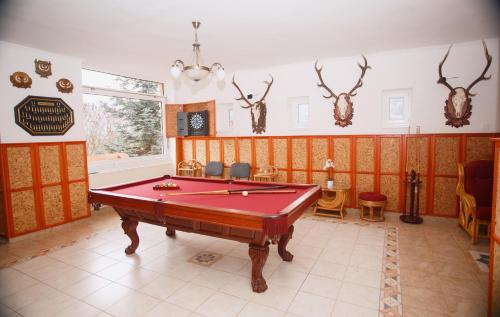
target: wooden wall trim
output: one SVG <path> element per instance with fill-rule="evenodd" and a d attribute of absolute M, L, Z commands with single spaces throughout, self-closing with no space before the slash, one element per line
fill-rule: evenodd
<path fill-rule="evenodd" d="M 500 232 L 496 232 L 496 224 L 499 219 L 497 219 L 497 207 L 500 203 L 497 199 L 497 194 L 500 190 L 498 180 L 498 175 L 500 172 L 500 139 L 494 139 L 493 142 L 494 164 L 494 175 L 493 192 L 492 219 L 490 233 L 490 258 L 488 280 L 488 316 L 493 317 L 493 291 L 494 269 L 495 265 L 500 265 L 500 264 L 495 264 L 495 245 L 500 245 Z M 498 298 L 495 300 L 500 300 Z"/>

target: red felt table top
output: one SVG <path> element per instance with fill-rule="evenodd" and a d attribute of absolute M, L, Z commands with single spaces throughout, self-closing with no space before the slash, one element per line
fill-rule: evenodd
<path fill-rule="evenodd" d="M 192 195 L 170 196 L 169 193 L 190 192 L 222 190 L 232 190 L 263 187 L 277 185 L 272 183 L 264 184 L 258 184 L 250 182 L 237 182 L 231 183 L 215 181 L 175 178 L 169 179 L 168 178 L 160 179 L 156 179 L 101 189 L 103 190 L 123 195 L 159 200 L 160 199 L 168 203 L 183 203 L 205 207 L 221 208 L 262 213 L 271 215 L 278 214 L 312 188 L 312 186 L 295 186 L 291 183 L 288 189 L 295 189 L 295 193 L 260 194 L 252 192 L 245 198 L 241 193 L 226 195 Z M 181 188 L 173 190 L 153 190 L 154 185 L 161 184 L 169 181 L 171 180 Z"/>

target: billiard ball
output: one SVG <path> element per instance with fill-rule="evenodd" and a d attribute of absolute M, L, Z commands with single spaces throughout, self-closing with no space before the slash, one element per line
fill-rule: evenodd
<path fill-rule="evenodd" d="M 247 191 L 243 191 L 242 194 L 245 198 L 246 197 L 248 196 L 248 192 Z"/>

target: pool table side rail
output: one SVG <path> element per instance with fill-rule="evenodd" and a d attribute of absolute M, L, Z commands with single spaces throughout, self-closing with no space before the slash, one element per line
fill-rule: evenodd
<path fill-rule="evenodd" d="M 160 221 L 165 221 L 165 217 L 179 218 L 224 225 L 246 229 L 261 231 L 265 234 L 271 235 L 282 234 L 286 233 L 289 227 L 302 215 L 306 208 L 314 203 L 321 196 L 321 190 L 319 186 L 315 185 L 294 185 L 289 187 L 309 187 L 311 188 L 278 214 L 272 215 L 258 212 L 244 211 L 236 209 L 207 207 L 186 203 L 180 203 L 122 194 L 108 191 L 114 189 L 126 186 L 132 186 L 154 181 L 165 179 L 165 177 L 151 179 L 133 182 L 96 189 L 89 190 L 89 202 L 105 204 L 117 208 L 133 211 L 138 211 L 153 215 Z M 181 177 L 182 179 L 198 181 L 204 179 L 189 177 Z M 243 181 L 238 183 L 256 184 L 253 182 Z M 142 218 L 137 212 L 137 217 Z"/>

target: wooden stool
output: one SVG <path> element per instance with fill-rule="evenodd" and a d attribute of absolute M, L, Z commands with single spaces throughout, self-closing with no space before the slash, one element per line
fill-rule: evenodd
<path fill-rule="evenodd" d="M 359 195 L 358 203 L 360 207 L 360 218 L 364 220 L 371 221 L 384 221 L 384 209 L 386 205 L 387 199 L 385 195 L 373 192 L 360 192 Z M 375 216 L 374 212 L 375 207 L 380 209 L 379 216 Z M 368 208 L 369 213 L 368 216 L 365 216 L 365 208 Z"/>

